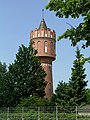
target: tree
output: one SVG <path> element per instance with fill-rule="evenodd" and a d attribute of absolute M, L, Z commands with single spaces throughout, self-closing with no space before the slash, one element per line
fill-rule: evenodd
<path fill-rule="evenodd" d="M 17 86 L 22 97 L 23 98 L 24 96 L 24 98 L 29 96 L 32 95 L 36 94 L 41 97 L 43 97 L 45 95 L 44 90 L 46 84 L 44 79 L 46 75 L 44 71 L 41 66 L 41 62 L 40 64 L 39 60 L 37 56 L 34 55 L 36 55 L 36 51 L 32 48 L 32 44 L 30 44 L 30 46 L 28 48 L 23 45 L 21 46 L 23 47 L 19 47 L 19 50 L 16 56 L 16 60 L 15 60 L 14 64 L 10 65 L 9 67 L 9 71 L 14 77 L 14 78 L 16 85 Z"/>
<path fill-rule="evenodd" d="M 17 107 L 24 107 L 35 106 L 33 107 L 42 106 L 50 106 L 50 100 L 46 98 L 41 98 L 37 96 L 32 96 L 27 98 L 26 98 L 21 101 L 20 104 L 17 105 Z"/>
<path fill-rule="evenodd" d="M 86 94 L 87 104 L 90 104 L 90 89 L 86 89 Z"/>
<path fill-rule="evenodd" d="M 14 97 L 11 98 L 11 96 L 13 95 L 13 91 L 12 93 L 13 89 L 13 85 L 11 81 L 10 82 L 11 78 L 10 80 L 11 77 L 9 73 L 8 72 L 6 64 L 4 62 L 3 65 L 0 61 L 0 107 L 5 107 L 10 105 L 8 104 L 12 102 L 9 101 L 15 101 L 11 99 Z"/>
<path fill-rule="evenodd" d="M 38 57 L 36 55 L 37 51 L 33 49 L 32 44 L 32 43 L 28 46 L 30 47 L 26 47 L 23 45 L 20 47 L 19 48 L 17 55 L 16 53 L 16 58 L 14 62 L 15 63 L 10 64 L 8 68 L 8 71 L 5 77 L 5 78 L 6 79 L 2 78 L 2 83 L 0 87 L 0 98 L 1 96 L 0 100 L 4 100 L 2 105 L 0 106 L 15 106 L 21 102 L 23 100 L 21 99 L 27 98 L 34 95 L 42 98 L 43 96 L 44 98 L 45 93 L 44 88 L 45 90 L 46 83 L 44 79 L 46 75 L 45 71 L 43 70 L 40 62 L 39 61 Z M 2 69 L 3 71 L 3 67 L 2 65 Z M 3 88 L 2 86 L 3 83 Z M 3 73 L 4 75 L 4 72 Z"/>
<path fill-rule="evenodd" d="M 16 104 L 17 102 L 18 104 L 19 99 L 17 94 L 16 94 L 14 90 L 15 88 L 15 84 L 10 73 L 7 71 L 7 73 L 6 73 L 1 85 L 0 94 L 1 94 L 0 99 L 2 102 L 0 102 L 0 106 L 2 107 L 6 107 L 15 106 Z M 18 99 L 18 100 L 17 101 L 17 99 Z"/>
<path fill-rule="evenodd" d="M 70 24 L 71 28 L 66 30 L 62 35 L 58 37 L 58 41 L 59 40 L 63 38 L 69 38 L 69 41 L 70 39 L 73 46 L 77 45 L 78 42 L 83 41 L 82 47 L 84 48 L 90 46 L 90 26 L 89 28 L 90 24 L 90 0 L 50 0 L 48 4 L 47 6 L 46 4 L 46 9 L 49 9 L 51 11 L 53 10 L 59 18 L 63 18 L 63 17 L 67 18 L 71 17 L 74 18 L 78 18 L 82 16 L 83 20 L 83 21 L 84 22 L 80 23 L 79 24 L 76 28 L 71 25 Z"/>
<path fill-rule="evenodd" d="M 81 105 L 82 103 L 86 103 L 85 86 L 86 88 L 87 84 L 87 81 L 84 79 L 86 78 L 85 69 L 83 66 L 84 66 L 85 62 L 82 62 L 83 57 L 84 58 L 83 54 L 81 54 L 79 49 L 77 46 L 76 55 L 76 60 L 74 60 L 73 65 L 71 76 L 71 78 L 69 80 L 69 85 L 71 89 L 70 92 L 71 90 L 70 95 L 71 93 L 70 98 L 71 96 L 70 100 L 70 104 L 73 105 Z"/>
<path fill-rule="evenodd" d="M 69 99 L 70 95 L 69 97 L 69 92 L 68 83 L 66 83 L 62 81 L 60 82 L 59 82 L 55 91 L 55 93 L 52 98 L 53 100 L 56 104 L 57 105 L 67 106 L 68 104 Z"/>
<path fill-rule="evenodd" d="M 87 82 L 89 82 L 85 80 L 86 77 L 84 65 L 86 62 L 87 61 L 88 63 L 88 59 L 83 57 L 85 56 L 84 55 L 80 53 L 80 51 L 78 47 L 77 46 L 76 53 L 76 58 L 73 63 L 72 73 L 71 74 L 71 78 L 70 78 L 68 83 L 62 81 L 58 83 L 57 87 L 55 91 L 55 93 L 52 98 L 52 101 L 55 102 L 56 105 L 69 106 L 74 106 L 78 105 L 77 106 L 85 104 L 90 102 L 89 99 L 89 97 L 88 96 L 90 91 L 85 88 L 87 86 Z"/>
<path fill-rule="evenodd" d="M 6 79 L 7 67 L 5 63 L 2 64 L 0 61 L 0 105 L 1 107 L 5 100 L 4 99 L 4 98 L 6 87 Z"/>

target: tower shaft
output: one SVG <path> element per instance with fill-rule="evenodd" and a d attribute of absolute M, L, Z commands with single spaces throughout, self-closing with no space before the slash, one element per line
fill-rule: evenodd
<path fill-rule="evenodd" d="M 42 67 L 46 73 L 45 81 L 47 82 L 47 85 L 45 89 L 45 95 L 46 93 L 45 98 L 50 98 L 52 96 L 53 92 L 53 83 L 52 70 L 52 59 L 47 57 L 48 58 L 44 57 L 46 58 L 40 58 L 40 60 Z"/>

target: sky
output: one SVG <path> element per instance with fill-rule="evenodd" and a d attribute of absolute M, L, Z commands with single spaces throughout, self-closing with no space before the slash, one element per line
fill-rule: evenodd
<path fill-rule="evenodd" d="M 36 28 L 38 28 L 42 18 L 42 9 L 44 9 L 44 12 L 44 18 L 48 28 L 49 28 L 56 31 L 56 59 L 53 63 L 53 68 L 52 66 L 53 72 L 53 83 L 54 91 L 56 88 L 58 83 L 63 80 L 64 82 L 68 82 L 71 75 L 71 69 L 73 65 L 73 61 L 75 60 L 75 55 L 76 47 L 72 47 L 70 41 L 65 39 L 58 41 L 57 42 L 57 37 L 63 33 L 67 28 L 71 28 L 70 27 L 67 23 L 68 23 L 74 26 L 74 27 L 78 25 L 81 21 L 82 23 L 82 18 L 76 19 L 68 18 L 70 19 L 60 18 L 56 17 L 54 12 L 45 9 L 45 5 L 47 4 L 49 0 L 0 0 L 0 60 L 2 63 L 4 62 L 8 65 L 14 62 L 16 54 L 17 54 L 19 46 L 21 46 L 21 44 L 25 44 L 23 45 L 28 46 L 30 41 L 30 32 Z M 86 80 L 88 80 L 88 82 L 87 87 L 90 88 L 90 64 L 86 63 L 84 67 L 86 68 L 85 74 L 86 73 L 87 75 Z M 90 48 L 88 48 L 84 50 L 80 47 L 82 55 L 83 53 L 85 57 L 89 57 L 90 55 Z"/>

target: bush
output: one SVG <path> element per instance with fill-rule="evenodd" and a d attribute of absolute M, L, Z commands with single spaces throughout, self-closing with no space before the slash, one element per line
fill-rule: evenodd
<path fill-rule="evenodd" d="M 35 96 L 31 96 L 31 97 L 23 99 L 20 104 L 17 105 L 17 107 L 22 107 L 35 106 L 51 106 L 51 104 L 50 100 L 49 100 L 46 98 L 42 98 Z"/>

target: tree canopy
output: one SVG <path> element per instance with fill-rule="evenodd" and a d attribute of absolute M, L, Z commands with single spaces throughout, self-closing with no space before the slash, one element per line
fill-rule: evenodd
<path fill-rule="evenodd" d="M 6 86 L 7 82 L 6 78 L 7 68 L 5 63 L 1 63 L 0 61 L 0 106 L 4 103 L 5 99 L 4 101 L 5 94 L 4 94 L 7 87 Z"/>
<path fill-rule="evenodd" d="M 70 18 L 68 17 L 77 18 L 81 17 L 83 18 L 83 22 L 79 23 L 79 25 L 77 27 L 71 26 L 71 28 L 66 30 L 63 34 L 58 37 L 58 41 L 59 40 L 63 38 L 69 38 L 69 41 L 70 39 L 73 46 L 77 45 L 78 42 L 83 41 L 82 43 L 82 47 L 84 48 L 90 46 L 90 26 L 89 28 L 90 24 L 90 0 L 50 0 L 48 4 L 46 5 L 46 9 L 49 9 L 50 11 L 54 11 L 59 18 Z"/>
<path fill-rule="evenodd" d="M 45 85 L 45 81 L 44 79 L 46 74 L 45 74 L 44 70 L 43 70 L 40 62 L 39 61 L 38 57 L 36 56 L 34 55 L 36 55 L 36 51 L 32 48 L 32 46 L 31 44 L 28 48 L 23 45 L 20 48 L 19 46 L 19 50 L 17 54 L 16 55 L 16 59 L 13 65 L 12 63 L 9 67 L 9 72 L 12 74 L 17 85 L 19 85 L 20 88 L 19 89 L 20 91 L 18 92 L 21 92 L 22 97 L 26 97 L 37 93 L 38 95 L 43 97 L 45 95 L 44 90 Z"/>
<path fill-rule="evenodd" d="M 70 104 L 75 105 L 81 105 L 81 104 L 86 102 L 85 89 L 86 85 L 87 87 L 87 82 L 89 82 L 85 80 L 86 77 L 84 65 L 86 63 L 82 62 L 83 57 L 84 58 L 83 54 L 81 54 L 79 49 L 77 46 L 76 55 L 76 60 L 74 60 L 72 69 L 71 78 L 69 80 L 69 85 L 71 89 L 70 92 L 70 96 L 71 96 L 70 100 Z"/>
<path fill-rule="evenodd" d="M 53 96 L 53 98 L 52 98 L 56 105 L 66 106 L 69 105 L 69 101 L 70 97 L 68 91 L 69 93 L 68 83 L 66 83 L 62 81 L 60 82 L 59 82 L 55 91 L 55 94 Z"/>
<path fill-rule="evenodd" d="M 8 71 L 6 71 L 5 65 L 0 64 L 0 73 L 2 72 L 0 80 L 0 83 L 3 83 L 1 84 L 0 85 L 0 99 L 2 104 L 0 105 L 3 106 L 15 106 L 21 102 L 23 100 L 21 99 L 27 98 L 31 96 L 37 96 L 43 98 L 45 94 L 45 88 L 46 84 L 45 79 L 46 74 L 44 70 L 43 70 L 40 62 L 39 61 L 38 57 L 36 55 L 37 51 L 33 49 L 32 44 L 30 44 L 29 47 L 25 47 L 24 45 L 20 46 L 17 55 L 16 53 L 16 58 L 14 62 L 15 63 L 10 64 L 8 68 Z"/>
<path fill-rule="evenodd" d="M 77 46 L 76 53 L 76 58 L 73 63 L 73 66 L 71 70 L 72 70 L 71 76 L 68 83 L 62 82 L 64 81 L 59 82 L 55 91 L 55 94 L 53 96 L 53 98 L 52 98 L 56 105 L 60 105 L 67 106 L 67 105 L 72 106 L 77 106 L 85 104 L 88 102 L 90 102 L 88 99 L 90 98 L 86 96 L 90 93 L 87 91 L 86 93 L 86 89 L 85 87 L 87 86 L 87 82 L 85 78 L 86 78 L 85 70 L 84 66 L 85 62 L 83 62 L 84 56 L 85 55 L 81 54 L 79 49 Z"/>

